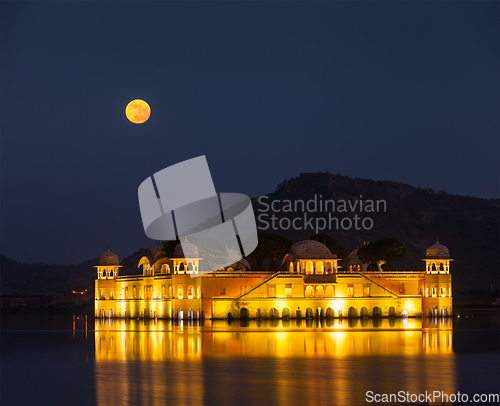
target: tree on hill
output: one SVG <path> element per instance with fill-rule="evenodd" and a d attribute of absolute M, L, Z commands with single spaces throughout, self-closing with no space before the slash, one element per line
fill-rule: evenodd
<path fill-rule="evenodd" d="M 277 259 L 273 257 L 272 261 L 271 262 L 269 267 L 269 271 L 278 272 L 279 270 L 279 263 Z"/>
<path fill-rule="evenodd" d="M 280 235 L 264 232 L 258 232 L 258 244 L 256 249 L 249 255 L 249 259 L 257 261 L 256 268 L 263 271 L 264 267 L 263 261 L 267 258 L 274 258 L 272 257 L 283 258 L 287 254 L 293 243 L 287 238 Z"/>
<path fill-rule="evenodd" d="M 211 239 L 201 239 L 191 236 L 189 238 L 189 242 L 196 246 L 198 250 L 199 255 L 202 260 L 202 264 L 205 264 L 208 268 L 204 270 L 213 270 L 219 266 L 222 266 L 226 264 L 229 255 L 225 247 L 220 241 Z"/>
<path fill-rule="evenodd" d="M 180 245 L 180 240 L 178 239 L 174 240 L 171 240 L 166 242 L 163 247 L 162 253 L 163 257 L 170 258 L 174 255 L 173 254 L 175 248 L 179 243 Z"/>
<path fill-rule="evenodd" d="M 323 233 L 319 233 L 310 237 L 311 240 L 315 240 L 322 243 L 330 250 L 332 254 L 336 254 L 338 259 L 344 259 L 345 255 L 345 251 L 342 243 L 338 240 L 332 237 L 328 234 Z"/>
<path fill-rule="evenodd" d="M 385 261 L 386 263 L 385 269 L 392 269 L 391 261 L 402 261 L 406 258 L 407 249 L 404 245 L 394 238 L 383 238 L 372 243 L 365 245 L 357 251 L 357 255 L 362 262 L 368 264 L 377 264 L 381 261 Z"/>
<path fill-rule="evenodd" d="M 215 266 L 226 264 L 228 256 L 229 255 L 222 243 L 216 240 L 202 239 L 190 236 L 188 240 L 191 244 L 195 245 L 198 250 L 199 257 L 202 259 L 202 266 L 205 265 L 207 269 L 211 269 Z M 178 239 L 169 241 L 163 247 L 162 253 L 165 257 L 169 258 L 173 257 L 174 250 L 177 245 L 181 243 Z"/>

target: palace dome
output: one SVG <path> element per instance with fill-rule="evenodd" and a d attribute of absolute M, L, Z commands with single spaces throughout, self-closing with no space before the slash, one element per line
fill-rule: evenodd
<path fill-rule="evenodd" d="M 163 257 L 162 253 L 164 245 L 163 242 L 159 241 L 157 243 L 148 249 L 149 252 L 153 260 L 157 260 Z"/>
<path fill-rule="evenodd" d="M 228 253 L 228 262 L 230 261 L 234 261 L 235 263 L 242 258 L 239 251 L 234 249 L 228 248 L 226 248 L 226 252 Z"/>
<path fill-rule="evenodd" d="M 99 255 L 97 262 L 99 267 L 100 266 L 115 265 L 119 265 L 119 260 L 117 255 L 109 251 L 108 247 L 107 251 Z"/>
<path fill-rule="evenodd" d="M 448 248 L 441 244 L 440 244 L 438 240 L 437 239 L 436 243 L 427 248 L 426 253 L 426 258 L 450 258 L 449 252 Z"/>
<path fill-rule="evenodd" d="M 296 243 L 292 246 L 290 250 L 290 254 L 293 254 L 295 258 L 313 258 L 317 259 L 326 258 L 336 258 L 336 255 L 331 253 L 331 251 L 323 244 L 318 241 L 312 240 L 304 240 Z"/>
<path fill-rule="evenodd" d="M 196 246 L 188 241 L 186 237 L 185 236 L 184 242 L 183 240 L 182 244 L 178 244 L 174 249 L 173 256 L 173 258 L 199 258 L 199 252 Z"/>
<path fill-rule="evenodd" d="M 356 265 L 361 264 L 361 261 L 360 261 L 358 256 L 357 255 L 358 249 L 355 249 L 347 256 L 346 261 L 350 259 L 353 259 L 351 260 L 356 261 Z"/>

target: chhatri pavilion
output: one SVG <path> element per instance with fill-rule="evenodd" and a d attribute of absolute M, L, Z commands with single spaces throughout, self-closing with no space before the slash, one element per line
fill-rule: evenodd
<path fill-rule="evenodd" d="M 252 270 L 246 260 L 239 260 L 238 252 L 228 249 L 229 257 L 235 257 L 235 264 L 205 275 L 199 272 L 200 256 L 196 246 L 185 241 L 175 247 L 172 258 L 165 258 L 162 254 L 163 245 L 158 243 L 148 250 L 148 254 L 140 259 L 138 268 L 142 267 L 142 274 L 121 276 L 118 256 L 108 250 L 99 256 L 97 266 L 97 278 L 95 282 L 95 316 L 101 318 L 186 318 L 190 319 L 259 318 L 308 318 L 448 316 L 452 315 L 452 292 L 449 250 L 438 241 L 426 250 L 424 271 L 380 271 L 369 271 L 356 255 L 357 249 L 347 257 L 342 271 L 336 256 L 322 243 L 312 240 L 304 240 L 294 244 L 282 261 L 283 270 L 277 272 Z"/>

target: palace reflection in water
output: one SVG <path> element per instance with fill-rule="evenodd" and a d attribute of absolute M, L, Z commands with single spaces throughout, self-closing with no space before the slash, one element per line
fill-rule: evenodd
<path fill-rule="evenodd" d="M 266 402 L 286 406 L 291 404 L 358 403 L 369 389 L 379 393 L 388 393 L 403 390 L 417 393 L 436 390 L 452 393 L 457 391 L 455 358 L 452 349 L 452 319 L 413 319 L 336 319 L 329 321 L 278 320 L 235 322 L 175 323 L 165 320 L 95 320 L 96 387 L 98 404 L 116 404 L 125 398 L 132 404 L 223 404 L 246 403 L 245 398 L 251 398 L 253 404 L 261 395 Z"/>

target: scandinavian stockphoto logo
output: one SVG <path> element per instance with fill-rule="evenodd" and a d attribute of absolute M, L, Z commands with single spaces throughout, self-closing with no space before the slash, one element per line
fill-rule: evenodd
<path fill-rule="evenodd" d="M 249 196 L 236 193 L 221 193 L 217 195 L 205 156 L 200 156 L 168 167 L 156 173 L 142 182 L 138 189 L 140 211 L 145 232 L 148 237 L 157 240 L 171 240 L 180 239 L 185 258 L 200 258 L 200 262 L 190 273 L 192 277 L 211 272 L 235 263 L 255 250 L 258 242 L 254 212 Z"/>
<path fill-rule="evenodd" d="M 372 230 L 375 221 L 369 216 L 373 213 L 385 213 L 387 209 L 386 200 L 379 200 L 363 199 L 363 194 L 357 199 L 342 200 L 324 199 L 322 195 L 316 195 L 308 200 L 295 200 L 269 200 L 269 196 L 261 196 L 257 200 L 260 205 L 257 209 L 260 213 L 257 218 L 258 222 L 258 229 L 264 231 L 270 230 L 274 231 L 281 230 L 286 231 L 291 229 L 296 231 L 311 230 L 317 234 L 324 231 Z M 355 214 L 350 217 L 349 213 Z"/>

